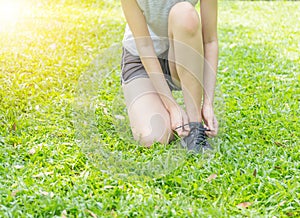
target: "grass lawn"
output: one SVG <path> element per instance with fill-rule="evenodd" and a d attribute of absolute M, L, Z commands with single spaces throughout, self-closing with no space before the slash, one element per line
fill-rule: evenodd
<path fill-rule="evenodd" d="M 218 84 L 216 96 L 216 106 L 221 128 L 219 136 L 213 141 L 216 152 L 208 156 L 195 155 L 191 156 L 175 150 L 170 146 L 155 145 L 151 150 L 139 147 L 131 140 L 121 94 L 119 74 L 120 44 L 125 24 L 119 1 L 114 0 L 106 1 L 91 0 L 87 1 L 68 0 L 40 1 L 26 0 L 17 14 L 20 19 L 11 21 L 0 12 L 0 217 L 300 217 L 300 84 L 299 64 L 300 60 L 300 2 L 271 2 L 219 1 L 219 35 L 220 45 Z"/>

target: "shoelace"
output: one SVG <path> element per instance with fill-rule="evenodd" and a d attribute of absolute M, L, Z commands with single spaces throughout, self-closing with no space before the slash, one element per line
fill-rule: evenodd
<path fill-rule="evenodd" d="M 176 127 L 175 130 L 181 128 L 185 128 L 183 127 L 190 125 L 188 124 L 184 124 L 184 125 Z M 205 131 L 209 131 L 211 130 L 203 127 L 203 128 Z"/>
<path fill-rule="evenodd" d="M 196 126 L 192 128 L 190 133 L 193 137 L 195 141 L 195 144 L 198 145 L 205 145 L 207 138 L 207 134 L 206 136 L 205 131 L 209 131 L 208 129 L 201 126 Z"/>

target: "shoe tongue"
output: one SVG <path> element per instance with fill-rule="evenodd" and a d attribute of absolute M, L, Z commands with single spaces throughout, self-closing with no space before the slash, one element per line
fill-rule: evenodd
<path fill-rule="evenodd" d="M 191 129 L 194 128 L 200 128 L 198 127 L 203 128 L 204 128 L 202 123 L 200 122 L 190 122 L 189 125 Z"/>
<path fill-rule="evenodd" d="M 203 144 L 201 145 L 205 144 L 206 139 L 204 131 L 205 131 L 203 124 L 199 122 L 189 122 L 191 131 L 194 136 L 195 143 L 198 145 Z"/>

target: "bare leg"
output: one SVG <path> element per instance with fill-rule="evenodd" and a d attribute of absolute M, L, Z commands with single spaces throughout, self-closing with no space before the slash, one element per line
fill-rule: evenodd
<path fill-rule="evenodd" d="M 171 130 L 169 114 L 165 108 L 160 98 L 152 84 L 149 78 L 138 78 L 128 83 L 123 85 L 123 90 L 126 102 L 128 113 L 133 134 L 135 139 L 145 146 L 149 147 L 155 142 L 160 142 L 165 144 L 169 143 L 169 142 L 172 137 L 172 130 Z"/>
<path fill-rule="evenodd" d="M 190 122 L 202 122 L 201 110 L 203 90 L 203 69 L 204 65 L 203 50 L 203 44 L 201 26 L 201 22 L 198 14 L 194 7 L 189 2 L 182 2 L 176 4 L 171 10 L 169 16 L 169 35 L 170 41 L 169 60 L 171 73 L 174 80 L 179 79 L 182 89 L 187 112 Z"/>

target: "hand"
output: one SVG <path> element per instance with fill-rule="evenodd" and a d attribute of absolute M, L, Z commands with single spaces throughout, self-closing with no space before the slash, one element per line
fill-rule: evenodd
<path fill-rule="evenodd" d="M 185 111 L 177 104 L 176 105 L 172 107 L 169 111 L 171 123 L 171 127 L 173 131 L 177 132 L 177 134 L 181 137 L 187 136 L 188 135 L 190 130 L 188 117 Z"/>
<path fill-rule="evenodd" d="M 218 131 L 218 122 L 214 113 L 213 106 L 211 105 L 206 105 L 204 104 L 202 108 L 202 116 L 205 126 L 209 131 L 204 132 L 206 133 L 208 137 L 215 137 L 217 135 Z"/>

